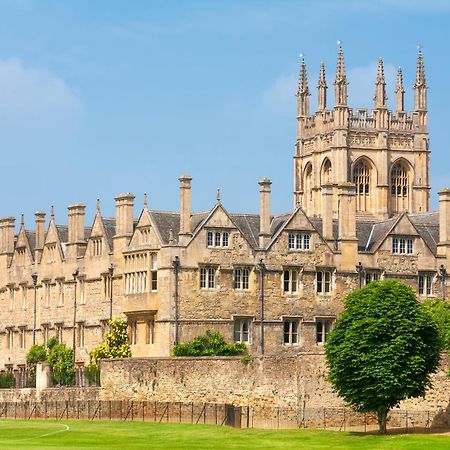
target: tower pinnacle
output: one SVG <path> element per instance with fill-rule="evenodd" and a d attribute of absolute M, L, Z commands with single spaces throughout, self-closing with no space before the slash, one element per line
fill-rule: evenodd
<path fill-rule="evenodd" d="M 346 76 L 345 67 L 344 55 L 342 47 L 340 45 L 338 53 L 336 75 L 334 84 L 335 88 L 335 106 L 347 106 L 347 80 Z"/>
<path fill-rule="evenodd" d="M 301 64 L 300 69 L 299 82 L 297 91 L 296 95 L 298 98 L 298 116 L 305 116 L 309 114 L 309 97 L 310 95 L 307 78 L 307 72 L 306 67 L 305 60 L 303 55 L 301 55 Z"/>
<path fill-rule="evenodd" d="M 380 58 L 378 63 L 377 76 L 376 84 L 375 99 L 374 97 L 375 103 L 375 108 L 386 108 L 387 104 L 386 105 L 387 100 L 386 91 L 386 85 L 384 73 L 384 63 L 382 58 Z"/>
<path fill-rule="evenodd" d="M 326 92 L 327 88 L 325 71 L 325 67 L 323 62 L 321 62 L 320 67 L 319 78 L 317 87 L 318 89 L 318 110 L 321 111 L 325 109 L 326 107 Z"/>
<path fill-rule="evenodd" d="M 424 62 L 423 55 L 421 49 L 419 48 L 417 63 L 416 74 L 416 78 L 414 86 L 414 111 L 426 111 L 427 107 L 427 97 L 426 93 L 427 87 L 426 83 Z"/>
<path fill-rule="evenodd" d="M 397 111 L 401 112 L 404 111 L 404 93 L 405 93 L 403 85 L 403 78 L 402 71 L 401 67 L 399 67 L 397 73 L 397 79 L 396 92 L 395 90 L 396 96 L 396 107 Z"/>

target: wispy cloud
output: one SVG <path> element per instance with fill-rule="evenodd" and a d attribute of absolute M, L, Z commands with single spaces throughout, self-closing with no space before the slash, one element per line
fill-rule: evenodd
<path fill-rule="evenodd" d="M 291 74 L 289 75 L 281 75 L 269 86 L 262 92 L 261 97 L 262 103 L 264 107 L 278 113 L 282 113 L 287 112 L 295 108 L 295 95 L 298 76 Z"/>
<path fill-rule="evenodd" d="M 47 132 L 52 129 L 56 133 L 66 126 L 70 127 L 81 118 L 84 108 L 82 100 L 66 82 L 48 70 L 28 67 L 19 59 L 14 58 L 0 60 L 0 131 L 10 134 L 18 132 L 22 135 L 31 132 L 42 130 Z"/>

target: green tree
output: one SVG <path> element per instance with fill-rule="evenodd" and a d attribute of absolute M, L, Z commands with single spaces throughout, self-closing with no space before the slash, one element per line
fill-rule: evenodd
<path fill-rule="evenodd" d="M 131 349 L 128 340 L 127 323 L 123 320 L 118 318 L 114 318 L 109 321 L 109 330 L 106 334 L 105 340 L 90 351 L 91 364 L 98 367 L 100 359 L 110 359 L 131 357 Z"/>
<path fill-rule="evenodd" d="M 47 360 L 51 368 L 52 374 L 53 382 L 60 385 L 73 385 L 75 382 L 75 372 L 73 364 L 73 350 L 62 343 L 59 343 L 56 337 L 51 337 L 47 343 L 48 353 Z"/>
<path fill-rule="evenodd" d="M 35 387 L 36 383 L 36 367 L 37 363 L 47 361 L 47 353 L 45 347 L 42 345 L 35 344 L 31 346 L 31 347 L 26 356 L 26 358 L 28 369 L 28 387 Z"/>
<path fill-rule="evenodd" d="M 450 350 L 450 304 L 444 300 L 440 299 L 432 299 L 424 301 L 423 305 L 429 314 L 430 314 L 437 324 L 441 338 L 442 344 L 443 349 Z"/>
<path fill-rule="evenodd" d="M 244 354 L 248 351 L 244 343 L 236 343 L 230 344 L 226 342 L 224 338 L 219 332 L 207 330 L 204 335 L 197 336 L 192 341 L 180 344 L 174 346 L 173 352 L 174 356 L 230 356 Z"/>
<path fill-rule="evenodd" d="M 387 413 L 403 399 L 425 395 L 426 388 L 431 385 L 430 375 L 438 369 L 441 344 L 437 325 L 418 301 L 412 289 L 399 281 L 388 280 L 371 283 L 362 289 L 350 293 L 345 300 L 345 308 L 329 336 L 326 348 L 326 354 L 330 380 L 335 391 L 358 412 L 377 412 L 380 433 L 385 433 Z"/>

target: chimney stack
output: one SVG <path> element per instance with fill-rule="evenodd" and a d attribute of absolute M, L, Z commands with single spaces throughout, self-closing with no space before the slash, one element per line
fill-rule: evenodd
<path fill-rule="evenodd" d="M 438 252 L 438 256 L 442 256 L 445 257 L 450 256 L 450 188 L 443 188 L 439 193 L 439 235 Z"/>
<path fill-rule="evenodd" d="M 6 217 L 0 219 L 0 253 L 5 254 L 12 255 L 14 252 L 14 244 L 15 222 L 15 217 Z"/>
<path fill-rule="evenodd" d="M 40 262 L 44 246 L 45 236 L 45 219 L 46 213 L 38 210 L 35 214 L 35 261 Z"/>
<path fill-rule="evenodd" d="M 115 234 L 113 238 L 114 253 L 118 255 L 121 259 L 121 253 L 127 246 L 132 236 L 134 227 L 133 210 L 135 196 L 131 193 L 124 193 L 115 197 L 116 209 L 116 225 Z"/>
<path fill-rule="evenodd" d="M 85 220 L 85 205 L 81 204 L 74 204 L 69 206 L 68 207 L 68 233 L 67 254 L 68 258 L 75 258 L 82 255 L 81 250 L 85 248 L 87 244 L 85 240 L 84 232 Z"/>
<path fill-rule="evenodd" d="M 190 207 L 191 199 L 191 182 L 192 178 L 188 175 L 183 175 L 179 177 L 180 187 L 180 219 L 179 242 L 180 244 L 185 245 L 191 236 L 191 211 Z"/>
<path fill-rule="evenodd" d="M 264 248 L 269 241 L 271 236 L 270 229 L 271 216 L 270 211 L 270 204 L 271 182 L 268 178 L 264 178 L 259 181 L 260 189 L 260 221 L 259 244 L 260 248 Z"/>

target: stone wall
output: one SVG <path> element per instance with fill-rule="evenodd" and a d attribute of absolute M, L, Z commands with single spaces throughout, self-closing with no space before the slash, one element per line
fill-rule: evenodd
<path fill-rule="evenodd" d="M 344 402 L 333 393 L 330 385 L 326 380 L 326 369 L 324 353 L 303 353 L 297 356 L 276 356 L 254 357 L 249 364 L 244 364 L 241 357 L 191 358 L 184 357 L 174 358 L 138 358 L 102 361 L 100 398 L 104 400 L 122 399 L 127 400 L 172 401 L 202 403 L 232 403 L 239 406 L 270 406 L 294 408 L 336 408 L 344 406 Z M 425 399 L 413 399 L 402 402 L 400 408 L 410 410 L 448 410 L 450 402 L 450 378 L 446 376 L 450 365 L 450 357 L 444 356 L 438 373 L 432 377 L 433 387 L 427 393 Z"/>
<path fill-rule="evenodd" d="M 73 401 L 77 400 L 82 401 L 94 401 L 100 398 L 101 387 L 86 387 L 82 388 L 66 387 L 52 387 L 39 391 L 34 388 L 12 389 L 0 389 L 0 404 L 6 402 L 38 402 Z"/>

